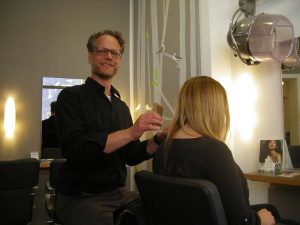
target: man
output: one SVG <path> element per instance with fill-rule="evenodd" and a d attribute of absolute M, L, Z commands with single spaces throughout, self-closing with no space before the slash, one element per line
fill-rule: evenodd
<path fill-rule="evenodd" d="M 54 100 L 50 105 L 51 111 L 51 115 L 49 118 L 42 121 L 42 152 L 44 148 L 54 148 L 59 147 L 59 144 L 56 130 L 55 119 L 56 103 Z"/>
<path fill-rule="evenodd" d="M 139 224 L 144 224 L 141 203 L 137 194 L 129 191 L 124 188 L 126 177 L 126 165 L 135 165 L 152 157 L 158 147 L 159 141 L 163 139 L 165 134 L 161 133 L 150 139 L 140 143 L 139 139 L 145 131 L 158 131 L 162 123 L 162 117 L 154 112 L 148 112 L 140 116 L 133 125 L 130 112 L 126 104 L 122 101 L 118 92 L 112 85 L 112 79 L 117 73 L 124 49 L 124 41 L 119 32 L 106 30 L 91 35 L 87 43 L 88 55 L 88 61 L 91 66 L 91 77 L 87 78 L 85 84 L 66 88 L 59 95 L 57 101 L 57 126 L 63 155 L 67 160 L 60 172 L 58 189 L 59 193 L 57 201 L 57 217 L 65 225 L 112 225 L 116 214 L 124 209 L 128 209 L 135 214 Z"/>

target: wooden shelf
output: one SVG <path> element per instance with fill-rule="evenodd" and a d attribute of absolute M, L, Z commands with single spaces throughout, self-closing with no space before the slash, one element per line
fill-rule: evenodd
<path fill-rule="evenodd" d="M 256 171 L 258 172 L 245 173 L 245 177 L 249 180 L 253 181 L 266 182 L 270 183 L 271 184 L 276 184 L 283 185 L 296 186 L 300 187 L 300 171 L 298 172 L 285 171 L 275 172 L 264 172 Z"/>
<path fill-rule="evenodd" d="M 50 165 L 51 161 L 49 160 L 45 161 L 41 161 L 40 164 L 40 169 L 49 169 L 50 167 Z"/>

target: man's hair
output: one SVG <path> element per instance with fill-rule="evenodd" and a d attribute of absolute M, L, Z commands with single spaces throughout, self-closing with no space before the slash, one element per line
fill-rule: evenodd
<path fill-rule="evenodd" d="M 55 113 L 56 111 L 56 101 L 54 101 L 50 103 L 51 113 Z"/>
<path fill-rule="evenodd" d="M 93 52 L 95 47 L 95 42 L 100 36 L 105 35 L 109 35 L 115 38 L 118 42 L 121 48 L 121 52 L 123 55 L 125 42 L 122 36 L 121 32 L 117 31 L 108 30 L 104 30 L 93 34 L 89 37 L 87 44 L 87 48 L 89 53 Z"/>

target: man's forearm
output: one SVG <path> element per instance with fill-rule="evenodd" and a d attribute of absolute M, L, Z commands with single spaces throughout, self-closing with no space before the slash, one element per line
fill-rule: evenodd
<path fill-rule="evenodd" d="M 123 130 L 121 130 L 108 134 L 108 135 L 106 143 L 104 150 L 104 153 L 110 154 L 124 146 L 132 141 L 134 141 L 134 139 L 130 133 L 128 128 Z"/>

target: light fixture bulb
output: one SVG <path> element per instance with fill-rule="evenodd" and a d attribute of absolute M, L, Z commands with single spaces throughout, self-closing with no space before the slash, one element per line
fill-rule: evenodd
<path fill-rule="evenodd" d="M 16 113 L 15 103 L 13 98 L 12 97 L 8 97 L 5 104 L 4 121 L 4 127 L 5 133 L 8 138 L 12 138 L 14 134 L 15 129 Z"/>

